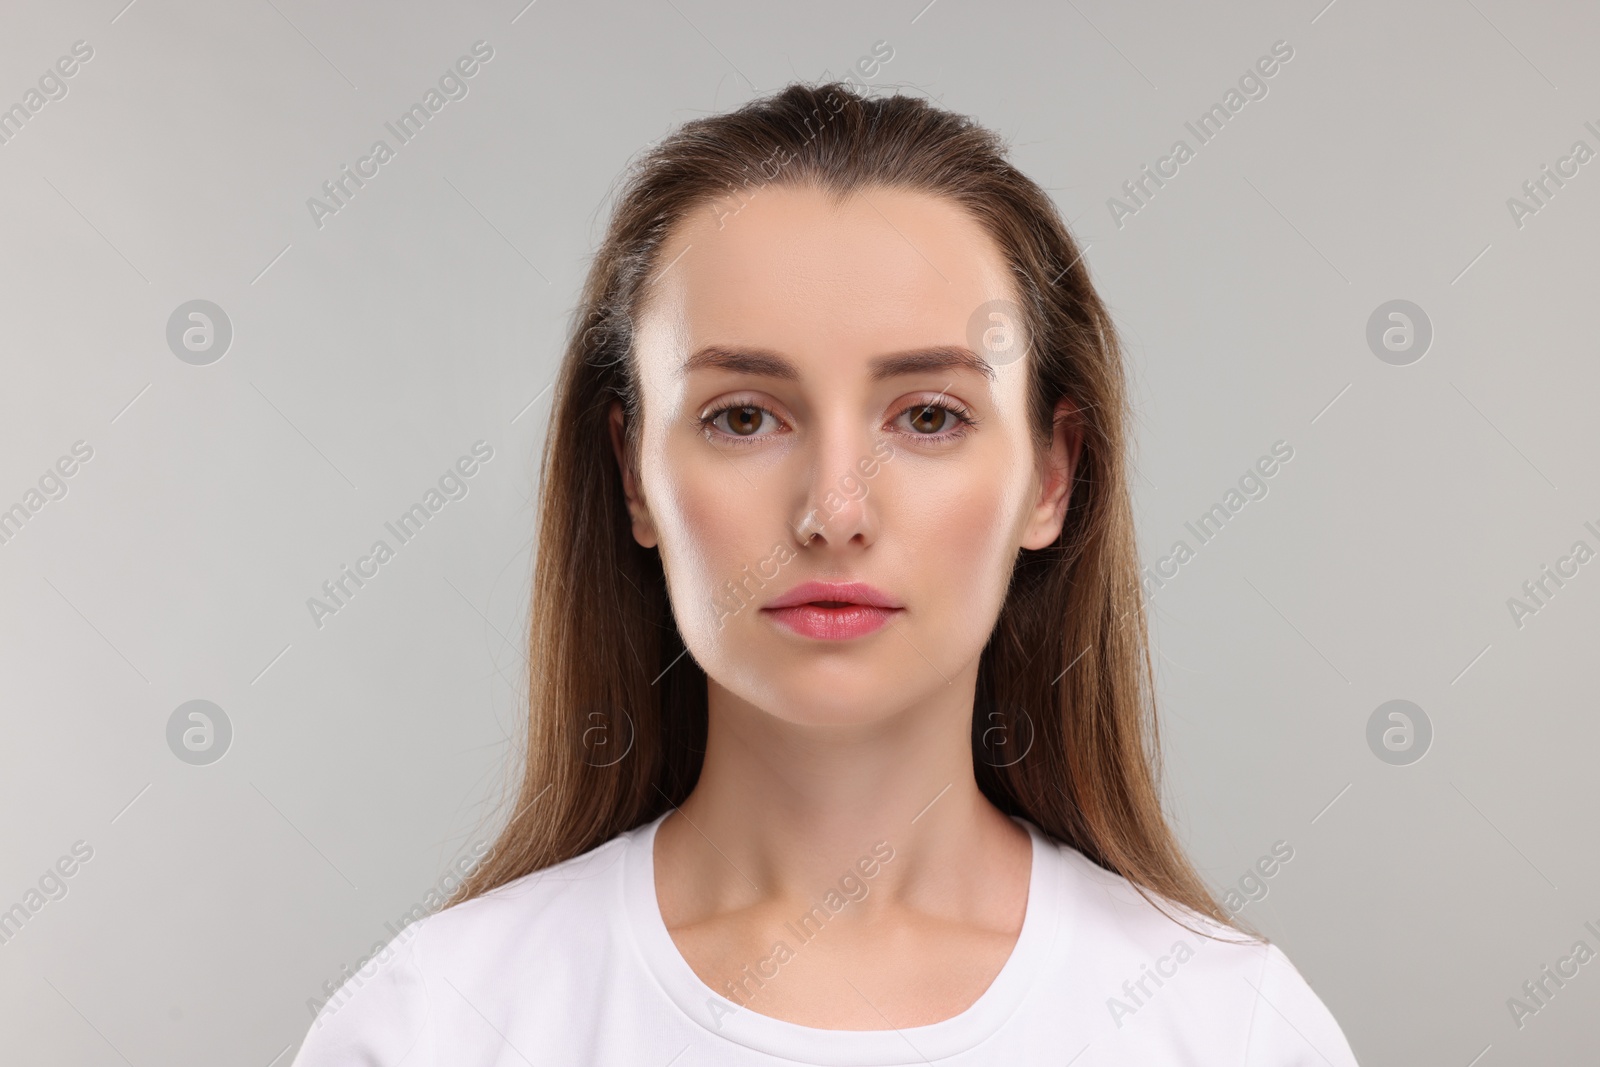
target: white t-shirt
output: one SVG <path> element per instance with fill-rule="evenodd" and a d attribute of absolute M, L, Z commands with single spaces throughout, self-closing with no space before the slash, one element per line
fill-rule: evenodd
<path fill-rule="evenodd" d="M 1125 882 L 1016 817 L 1033 839 L 1033 861 L 1024 921 L 1013 951 L 988 989 L 965 1012 L 928 1026 L 867 1031 L 812 1028 L 766 1016 L 716 992 L 698 977 L 678 951 L 660 914 L 654 883 L 652 842 L 664 815 L 578 856 L 415 922 L 321 1008 L 293 1067 L 502 1067 L 537 1064 L 687 1067 L 694 1065 L 1045 1065 L 1225 1065 L 1237 1067 L 1354 1067 L 1356 1060 L 1332 1015 L 1277 946 L 1225 943 L 1199 937 L 1160 913 Z M 1240 942 L 1243 936 L 1185 911 L 1189 924 Z"/>

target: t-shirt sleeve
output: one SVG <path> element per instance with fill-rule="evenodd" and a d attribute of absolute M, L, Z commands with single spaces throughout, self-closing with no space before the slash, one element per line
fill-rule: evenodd
<path fill-rule="evenodd" d="M 431 1067 L 434 1060 L 424 1046 L 429 1014 L 428 995 L 421 968 L 419 947 L 426 919 L 407 928 L 373 959 L 370 977 L 360 969 L 321 1007 L 290 1067 Z"/>
<path fill-rule="evenodd" d="M 1245 1061 L 1246 1067 L 1359 1067 L 1348 1042 L 1332 1014 L 1277 945 L 1268 945 L 1260 974 L 1252 983 L 1256 993 Z"/>

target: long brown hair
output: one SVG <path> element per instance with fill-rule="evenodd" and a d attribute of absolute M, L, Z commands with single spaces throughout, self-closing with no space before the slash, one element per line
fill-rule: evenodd
<path fill-rule="evenodd" d="M 905 95 L 866 97 L 833 83 L 793 86 L 727 113 L 688 121 L 639 157 L 626 175 L 603 242 L 591 265 L 555 385 L 549 433 L 545 441 L 528 648 L 529 713 L 519 794 L 493 850 L 454 895 L 455 904 L 588 850 L 684 801 L 700 774 L 707 732 L 706 679 L 677 631 L 658 554 L 635 543 L 607 422 L 613 400 L 625 406 L 629 448 L 637 448 L 640 396 L 631 336 L 665 237 L 690 211 L 733 213 L 768 184 L 807 184 L 842 198 L 860 187 L 894 187 L 942 196 L 971 212 L 1003 249 L 1028 329 L 1031 419 L 1043 455 L 1058 399 L 1072 399 L 1085 436 L 1061 536 L 1048 548 L 1020 551 L 997 625 L 981 656 L 972 729 L 975 772 L 981 790 L 1002 812 L 1021 816 L 1137 887 L 1241 931 L 1186 859 L 1161 810 L 1152 664 L 1147 644 L 1125 458 L 1126 391 L 1120 342 L 1072 237 L 1047 194 L 1010 164 L 1000 138 L 970 119 Z"/>

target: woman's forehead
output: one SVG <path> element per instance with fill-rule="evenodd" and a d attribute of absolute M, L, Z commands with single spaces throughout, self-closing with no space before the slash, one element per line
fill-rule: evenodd
<path fill-rule="evenodd" d="M 939 343 L 964 343 L 969 319 L 976 307 L 1011 296 L 1010 275 L 999 247 L 978 222 L 954 202 L 924 193 L 878 187 L 862 191 L 836 205 L 827 194 L 810 187 L 769 187 L 752 192 L 734 214 L 693 213 L 677 227 L 660 255 L 646 316 L 656 318 L 656 335 L 668 331 L 683 354 L 708 344 L 742 344 L 789 348 L 886 352 Z"/>

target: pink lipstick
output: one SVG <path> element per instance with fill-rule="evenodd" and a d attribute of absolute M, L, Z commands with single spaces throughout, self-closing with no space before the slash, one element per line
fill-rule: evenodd
<path fill-rule="evenodd" d="M 761 611 L 776 622 L 803 636 L 821 640 L 845 640 L 866 635 L 885 626 L 894 614 L 904 610 L 904 606 L 893 597 L 865 583 L 808 581 L 799 585 L 765 605 Z"/>

